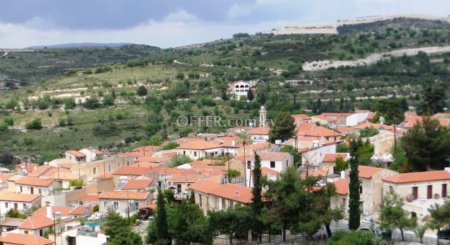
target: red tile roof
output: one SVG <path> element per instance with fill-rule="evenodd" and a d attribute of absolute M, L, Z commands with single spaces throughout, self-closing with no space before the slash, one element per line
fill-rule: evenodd
<path fill-rule="evenodd" d="M 404 173 L 393 176 L 390 176 L 382 179 L 387 182 L 402 184 L 400 183 L 407 183 L 424 182 L 431 181 L 450 180 L 450 172 L 449 172 L 445 170 L 441 170 L 437 171 L 418 172 Z"/>
<path fill-rule="evenodd" d="M 192 190 L 212 195 L 216 196 L 235 201 L 241 203 L 248 204 L 252 202 L 252 194 L 251 189 L 240 185 L 234 184 L 219 184 L 215 182 L 209 180 L 205 180 L 190 185 L 189 188 Z"/>
<path fill-rule="evenodd" d="M 120 168 L 115 172 L 114 171 L 113 175 L 124 175 L 139 176 L 146 175 L 154 171 L 152 168 L 144 167 L 125 166 Z"/>
<path fill-rule="evenodd" d="M 21 185 L 33 186 L 46 187 L 50 186 L 54 181 L 54 179 L 45 179 L 33 177 L 24 176 L 16 181 L 16 184 Z"/>
<path fill-rule="evenodd" d="M 33 230 L 40 229 L 47 227 L 50 227 L 54 225 L 54 221 L 44 215 L 36 214 L 38 215 L 33 215 L 27 218 L 19 227 L 19 229 Z"/>
<path fill-rule="evenodd" d="M 65 152 L 76 157 L 77 158 L 81 158 L 86 157 L 86 155 L 78 151 L 74 150 L 69 150 Z"/>
<path fill-rule="evenodd" d="M 100 194 L 99 195 L 99 199 L 104 199 L 123 200 L 146 200 L 149 194 L 148 192 L 144 192 L 126 191 L 107 191 Z"/>
<path fill-rule="evenodd" d="M 131 179 L 133 180 L 128 180 L 128 182 L 121 188 L 124 190 L 131 190 L 144 189 L 150 186 L 153 181 L 152 179 Z"/>
<path fill-rule="evenodd" d="M 324 155 L 323 163 L 324 162 L 335 162 L 337 158 L 341 158 L 345 161 L 349 158 L 349 154 L 347 153 L 328 153 Z"/>
<path fill-rule="evenodd" d="M 251 128 L 248 133 L 251 135 L 268 135 L 270 130 L 270 128 L 266 127 L 254 127 L 256 128 Z"/>
<path fill-rule="evenodd" d="M 81 197 L 80 196 L 79 201 L 86 202 L 98 202 L 99 200 L 99 199 L 98 195 L 85 195 Z"/>
<path fill-rule="evenodd" d="M 73 207 L 71 206 L 52 206 L 51 209 L 52 214 L 54 214 L 58 212 L 61 213 L 62 216 L 77 215 L 82 215 L 85 211 L 89 210 L 86 207 L 82 206 Z M 33 213 L 33 216 L 36 215 L 46 216 L 47 214 L 47 207 L 42 207 L 38 209 Z"/>
<path fill-rule="evenodd" d="M 359 177 L 367 179 L 371 179 L 373 175 L 375 175 L 385 169 L 381 168 L 373 167 L 360 165 L 358 167 L 359 173 Z"/>
<path fill-rule="evenodd" d="M 348 179 L 339 179 L 333 182 L 336 188 L 336 193 L 340 195 L 347 196 L 349 192 L 349 183 Z"/>
<path fill-rule="evenodd" d="M 28 194 L 16 193 L 7 191 L 3 190 L 5 191 L 0 191 L 0 201 L 7 201 L 26 202 L 32 202 L 41 197 L 39 196 L 41 195 L 33 194 Z"/>
<path fill-rule="evenodd" d="M 5 236 L 0 237 L 0 243 L 14 244 L 17 245 L 49 245 L 54 244 L 54 242 L 50 240 L 43 237 L 38 236 L 29 234 L 11 233 L 6 233 Z"/>
<path fill-rule="evenodd" d="M 175 148 L 178 149 L 183 149 L 200 150 L 204 150 L 216 148 L 221 147 L 219 143 L 215 141 L 196 140 L 194 141 L 188 142 L 177 147 Z"/>

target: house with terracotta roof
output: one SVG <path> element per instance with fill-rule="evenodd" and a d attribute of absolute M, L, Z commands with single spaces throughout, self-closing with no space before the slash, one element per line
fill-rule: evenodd
<path fill-rule="evenodd" d="M 298 126 L 300 124 L 304 123 L 308 123 L 312 122 L 311 117 L 305 114 L 295 114 L 297 115 L 292 115 L 292 116 L 294 119 L 294 124 Z"/>
<path fill-rule="evenodd" d="M 55 181 L 54 179 L 46 178 L 41 178 L 25 176 L 16 181 L 15 184 L 17 194 L 18 193 L 29 194 L 38 194 L 42 196 L 46 196 L 50 195 L 52 191 L 56 188 L 61 186 L 59 182 Z"/>
<path fill-rule="evenodd" d="M 286 152 L 272 152 L 265 151 L 257 153 L 260 157 L 261 161 L 261 167 L 264 168 L 270 169 L 279 173 L 284 172 L 288 168 L 293 165 L 293 156 Z M 250 176 L 252 171 L 254 167 L 254 154 L 249 154 L 245 155 L 237 155 L 231 160 L 226 163 L 226 168 L 235 169 L 241 173 L 241 178 L 247 176 L 246 182 L 246 186 L 252 186 L 252 179 Z"/>
<path fill-rule="evenodd" d="M 86 156 L 85 154 L 80 152 L 80 151 L 73 150 L 69 150 L 65 152 L 65 158 L 73 162 L 77 163 L 86 162 Z"/>
<path fill-rule="evenodd" d="M 105 153 L 96 149 L 92 147 L 88 147 L 90 148 L 85 148 L 80 150 L 79 152 L 85 155 L 85 160 L 86 162 L 90 162 L 96 160 L 100 160 L 104 158 L 105 157 Z"/>
<path fill-rule="evenodd" d="M 208 141 L 201 139 L 196 139 L 198 140 L 190 141 L 177 147 L 176 148 L 178 154 L 187 156 L 194 160 L 196 160 L 200 158 L 221 156 L 222 155 L 234 155 L 238 147 L 235 141 L 229 141 L 217 139 Z"/>
<path fill-rule="evenodd" d="M 316 141 L 315 143 L 312 147 L 302 148 L 299 149 L 302 155 L 302 165 L 309 166 L 317 167 L 320 166 L 323 161 L 325 155 L 327 154 L 331 154 L 336 153 L 336 148 L 337 142 L 332 142 L 320 143 Z"/>
<path fill-rule="evenodd" d="M 18 173 L 24 174 L 25 175 L 30 173 L 34 171 L 38 168 L 38 164 L 34 163 L 20 163 L 22 164 L 17 164 L 15 167 L 15 171 Z"/>
<path fill-rule="evenodd" d="M 152 199 L 152 194 L 149 192 L 124 191 L 106 191 L 99 194 L 99 198 L 100 206 L 99 205 L 100 212 L 105 213 L 109 210 L 112 210 L 117 212 L 123 216 L 131 215 L 137 212 L 141 208 L 146 206 L 151 203 Z"/>
<path fill-rule="evenodd" d="M 18 229 L 21 233 L 25 234 L 29 234 L 43 237 L 45 233 L 51 229 L 55 224 L 54 220 L 44 215 L 37 214 L 27 217 L 24 221 L 19 227 Z"/>
<path fill-rule="evenodd" d="M 228 183 L 229 184 L 220 184 L 216 181 L 210 180 L 204 180 L 190 185 L 189 189 L 194 193 L 195 203 L 203 210 L 205 214 L 209 211 L 213 211 L 226 209 L 229 207 L 239 204 L 243 205 L 247 205 L 251 204 L 252 200 L 252 192 L 251 188 L 245 187 L 241 185 Z"/>
<path fill-rule="evenodd" d="M 330 173 L 340 174 L 336 171 L 335 170 L 335 164 L 337 159 L 340 158 L 344 161 L 345 161 L 349 160 L 350 156 L 350 154 L 348 153 L 327 153 L 326 155 L 325 153 L 321 166 L 322 164 L 322 167 L 329 169 Z"/>
<path fill-rule="evenodd" d="M 251 128 L 247 131 L 250 136 L 253 143 L 261 143 L 266 142 L 269 140 L 269 136 L 270 128 L 268 127 L 253 127 L 255 128 Z"/>
<path fill-rule="evenodd" d="M 50 240 L 43 237 L 29 234 L 14 233 L 10 232 L 11 233 L 6 233 L 1 236 L 0 237 L 0 244 L 5 245 L 52 245 L 55 243 L 54 242 Z"/>
<path fill-rule="evenodd" d="M 20 211 L 20 212 L 24 212 L 31 208 L 31 207 L 40 205 L 41 201 L 41 196 L 37 194 L 25 194 L 12 192 L 4 190 L 5 191 L 0 191 L 0 215 L 5 215 L 10 209 L 14 209 Z"/>
<path fill-rule="evenodd" d="M 398 175 L 398 173 L 389 169 L 366 166 L 360 165 L 358 168 L 359 172 L 360 186 L 360 197 L 362 204 L 362 215 L 366 216 L 370 216 L 376 214 L 380 209 L 380 205 L 382 204 L 383 196 L 383 179 L 387 177 L 392 176 Z"/>
<path fill-rule="evenodd" d="M 153 184 L 153 180 L 154 179 L 143 176 L 142 176 L 135 179 L 131 179 L 126 182 L 122 187 L 121 190 L 129 191 L 133 191 L 148 192 L 151 188 Z"/>
<path fill-rule="evenodd" d="M 400 174 L 383 178 L 383 183 L 384 193 L 387 194 L 390 190 L 396 193 L 405 200 L 405 204 L 404 208 L 414 216 L 421 218 L 425 217 L 428 213 L 428 208 L 435 204 L 443 204 L 449 195 L 448 190 L 450 183 L 450 168 L 446 168 L 445 170 L 441 170 L 421 172 L 402 173 Z"/>
<path fill-rule="evenodd" d="M 335 180 L 334 181 L 335 188 L 336 192 L 336 195 L 332 196 L 330 201 L 331 207 L 335 209 L 339 209 L 343 211 L 343 216 L 346 217 L 348 216 L 349 194 L 349 179 L 344 177 L 345 178 L 339 178 Z"/>

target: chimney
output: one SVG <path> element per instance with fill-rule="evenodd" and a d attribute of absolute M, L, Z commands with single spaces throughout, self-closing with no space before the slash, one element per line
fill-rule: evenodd
<path fill-rule="evenodd" d="M 51 206 L 47 206 L 46 209 L 46 216 L 51 219 L 53 218 L 52 211 L 52 207 Z"/>

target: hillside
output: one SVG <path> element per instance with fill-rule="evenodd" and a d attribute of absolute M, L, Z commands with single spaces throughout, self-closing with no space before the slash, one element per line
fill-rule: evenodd
<path fill-rule="evenodd" d="M 377 100 L 393 96 L 406 99 L 410 106 L 417 106 L 423 86 L 432 83 L 442 83 L 449 88 L 450 54 L 446 51 L 430 53 L 422 52 L 412 53 L 408 56 L 398 55 L 383 55 L 378 61 L 355 67 L 344 66 L 336 68 L 306 71 L 301 69 L 307 62 L 324 61 L 353 61 L 366 58 L 372 55 L 405 49 L 450 47 L 450 25 L 444 22 L 403 18 L 341 27 L 337 35 L 280 35 L 262 34 L 252 35 L 240 34 L 231 39 L 217 41 L 200 45 L 171 49 L 163 49 L 139 45 L 131 45 L 116 47 L 90 47 L 47 49 L 34 49 L 23 51 L 0 51 L 0 91 L 0 131 L 3 120 L 13 118 L 14 124 L 0 133 L 0 152 L 42 160 L 68 149 L 89 146 L 100 146 L 113 151 L 125 149 L 135 144 L 147 144 L 158 135 L 162 137 L 184 135 L 191 131 L 200 132 L 221 132 L 227 127 L 204 127 L 184 128 L 176 125 L 177 116 L 197 116 L 220 115 L 223 119 L 242 118 L 255 118 L 262 103 L 268 108 L 270 118 L 280 111 L 318 113 L 325 111 L 349 111 L 357 108 L 374 110 Z M 257 88 L 258 96 L 251 102 L 230 100 L 226 94 L 228 85 L 235 80 L 247 80 L 260 79 Z M 27 130 L 26 125 L 39 117 L 44 128 L 40 130 Z M 145 87 L 149 94 L 139 96 L 137 92 L 140 86 Z"/>

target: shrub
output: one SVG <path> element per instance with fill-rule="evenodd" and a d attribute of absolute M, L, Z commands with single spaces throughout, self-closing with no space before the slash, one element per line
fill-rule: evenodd
<path fill-rule="evenodd" d="M 147 88 L 146 90 L 145 86 L 139 86 L 136 92 L 138 96 L 146 96 L 148 93 Z"/>
<path fill-rule="evenodd" d="M 5 123 L 0 123 L 0 132 L 3 132 L 7 130 L 8 129 L 8 125 Z"/>
<path fill-rule="evenodd" d="M 40 118 L 35 118 L 37 119 L 34 119 L 30 122 L 26 124 L 26 129 L 29 130 L 38 130 L 42 129 L 42 123 Z"/>
<path fill-rule="evenodd" d="M 8 125 L 9 126 L 13 126 L 14 124 L 14 119 L 11 117 L 5 117 L 4 119 L 4 123 Z"/>

